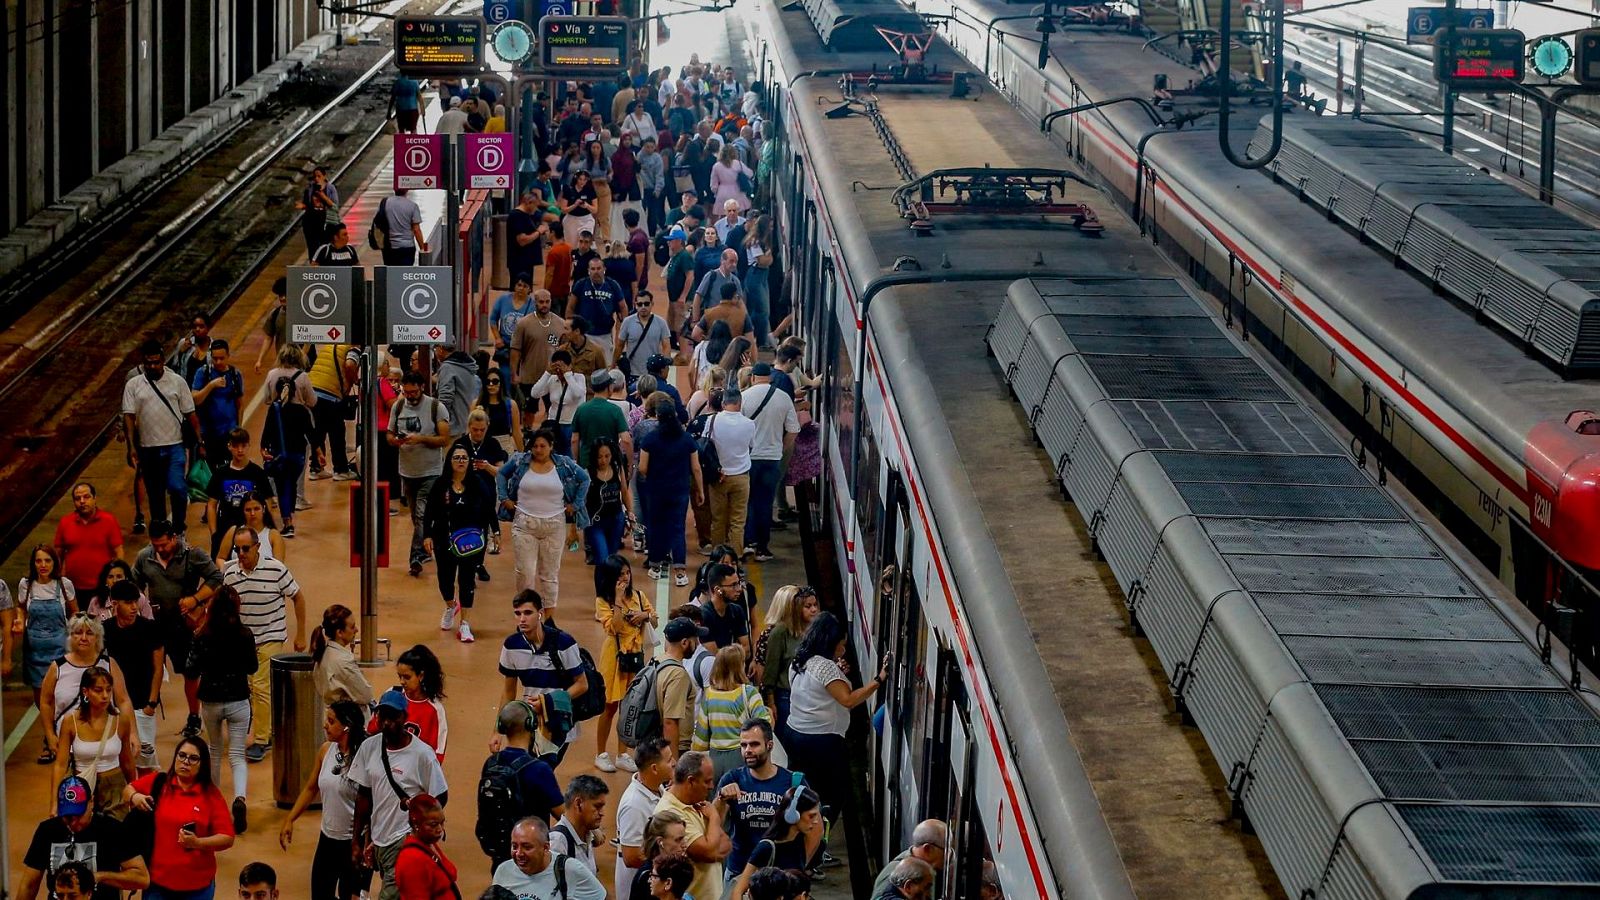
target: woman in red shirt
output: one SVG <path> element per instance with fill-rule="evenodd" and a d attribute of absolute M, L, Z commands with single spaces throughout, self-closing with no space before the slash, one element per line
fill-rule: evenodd
<path fill-rule="evenodd" d="M 434 796 L 424 793 L 411 797 L 408 807 L 408 816 L 412 831 L 401 845 L 395 864 L 395 884 L 401 900 L 460 900 L 461 894 L 456 885 L 457 867 L 444 855 L 440 842 L 444 835 L 445 818 L 442 806 Z"/>
<path fill-rule="evenodd" d="M 215 893 L 216 853 L 231 848 L 236 840 L 230 811 L 220 791 L 213 785 L 210 753 L 206 744 L 197 738 L 185 737 L 178 741 L 169 770 L 165 773 L 150 773 L 140 778 L 127 788 L 127 797 L 133 808 L 152 814 L 154 828 L 153 849 L 149 863 L 151 885 L 144 894 L 145 900 L 212 900 Z"/>

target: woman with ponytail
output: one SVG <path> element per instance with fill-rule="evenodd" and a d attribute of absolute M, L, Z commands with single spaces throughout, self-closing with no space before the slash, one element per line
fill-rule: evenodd
<path fill-rule="evenodd" d="M 374 690 L 361 672 L 352 648 L 359 635 L 358 623 L 354 611 L 341 604 L 333 604 L 324 611 L 321 625 L 311 634 L 310 649 L 313 660 L 315 685 L 325 704 L 331 705 L 340 701 L 350 701 L 365 709 L 370 707 Z"/>
<path fill-rule="evenodd" d="M 294 823 L 312 804 L 320 799 L 322 810 L 319 839 L 312 862 L 310 887 L 312 900 L 353 900 L 367 887 L 353 863 L 350 848 L 353 839 L 354 811 L 357 787 L 349 776 L 350 764 L 365 737 L 365 708 L 348 701 L 339 701 L 331 704 L 325 712 L 324 731 L 327 740 L 319 751 L 317 764 L 280 829 L 279 844 L 286 851 L 292 842 Z"/>

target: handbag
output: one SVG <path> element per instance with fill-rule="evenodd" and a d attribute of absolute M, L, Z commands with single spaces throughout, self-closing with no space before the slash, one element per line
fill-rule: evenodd
<path fill-rule="evenodd" d="M 190 502 L 202 502 L 208 499 L 208 490 L 213 474 L 210 464 L 204 459 L 197 455 L 192 460 L 187 470 L 186 477 L 188 495 Z"/>
<path fill-rule="evenodd" d="M 370 248 L 374 250 L 385 250 L 388 240 L 388 223 L 386 213 L 386 207 L 387 197 L 380 202 L 367 234 L 367 241 Z"/>
<path fill-rule="evenodd" d="M 486 547 L 485 529 L 474 527 L 465 527 L 457 529 L 450 534 L 449 541 L 451 551 L 457 558 L 464 558 L 474 556 L 483 553 Z"/>
<path fill-rule="evenodd" d="M 630 675 L 638 673 L 644 668 L 645 662 L 643 650 L 635 652 L 623 651 L 619 635 L 614 636 L 617 648 L 617 668 L 620 673 Z M 621 611 L 625 613 L 629 610 L 624 606 Z"/>
<path fill-rule="evenodd" d="M 98 781 L 98 766 L 104 754 L 105 746 L 111 734 L 116 732 L 117 720 L 117 715 L 109 715 L 95 756 L 87 772 L 77 771 L 76 757 L 68 747 L 67 752 L 73 773 L 87 782 L 89 793 L 93 797 Z M 83 720 L 79 719 L 80 728 Z"/>

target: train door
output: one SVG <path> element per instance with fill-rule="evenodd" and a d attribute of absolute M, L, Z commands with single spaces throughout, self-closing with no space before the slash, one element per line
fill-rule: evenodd
<path fill-rule="evenodd" d="M 951 792 L 948 798 L 950 844 L 937 889 L 940 900 L 999 900 L 1003 897 L 986 832 L 975 802 L 976 755 L 973 751 L 971 724 L 963 705 L 955 711 L 950 738 Z"/>
<path fill-rule="evenodd" d="M 902 475 L 889 465 L 882 505 L 873 503 L 881 523 L 862 534 L 863 545 L 869 549 L 869 569 L 875 582 L 874 648 L 877 661 L 887 652 L 893 652 L 895 660 L 880 699 L 881 724 L 875 757 L 881 851 L 886 859 L 903 847 L 919 811 L 918 753 L 911 753 L 909 724 L 914 718 L 911 683 L 914 672 L 906 663 L 925 625 L 908 564 L 913 552 L 908 496 Z M 876 483 L 876 468 L 863 467 L 863 490 Z M 878 491 L 861 492 L 862 505 Z"/>

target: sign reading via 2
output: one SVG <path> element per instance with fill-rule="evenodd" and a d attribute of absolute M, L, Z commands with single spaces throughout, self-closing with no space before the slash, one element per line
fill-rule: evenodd
<path fill-rule="evenodd" d="M 582 17 L 553 15 L 542 18 L 539 28 L 542 64 L 546 73 L 557 75 L 615 76 L 625 70 L 631 46 L 630 22 L 624 17 Z"/>
<path fill-rule="evenodd" d="M 1526 54 L 1524 33 L 1513 29 L 1457 30 L 1454 35 L 1454 53 L 1447 55 L 1445 34 L 1438 34 L 1435 52 L 1435 74 L 1438 79 L 1456 91 L 1486 91 L 1505 90 L 1507 82 L 1520 82 L 1525 74 Z"/>
<path fill-rule="evenodd" d="M 407 75 L 463 75 L 476 73 L 482 69 L 485 40 L 485 24 L 483 19 L 475 16 L 398 16 L 395 25 L 395 61 L 398 68 Z"/>

